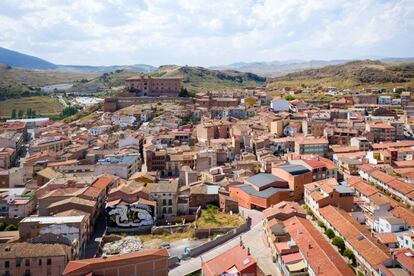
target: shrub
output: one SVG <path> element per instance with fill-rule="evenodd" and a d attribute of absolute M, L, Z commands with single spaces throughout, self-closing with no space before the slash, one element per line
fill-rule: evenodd
<path fill-rule="evenodd" d="M 336 246 L 337 248 L 338 246 L 338 248 L 341 253 L 343 252 L 345 248 L 345 244 L 343 239 L 340 237 L 337 236 L 332 239 L 332 244 Z"/>
<path fill-rule="evenodd" d="M 325 226 L 323 222 L 322 221 L 318 221 L 318 226 L 322 228 L 325 228 Z"/>
<path fill-rule="evenodd" d="M 285 98 L 284 96 L 285 100 L 290 101 L 297 99 L 293 96 L 289 94 L 290 95 L 286 95 Z"/>
<path fill-rule="evenodd" d="M 330 239 L 331 239 L 335 238 L 335 234 L 333 230 L 329 228 L 325 230 L 325 235 Z"/>
<path fill-rule="evenodd" d="M 7 231 L 16 231 L 18 229 L 14 224 L 10 224 L 6 226 L 4 230 Z"/>
<path fill-rule="evenodd" d="M 343 255 L 353 262 L 355 261 L 355 256 L 352 250 L 348 248 L 346 248 L 343 253 Z"/>
<path fill-rule="evenodd" d="M 4 231 L 5 227 L 5 223 L 4 222 L 0 222 L 0 231 Z"/>

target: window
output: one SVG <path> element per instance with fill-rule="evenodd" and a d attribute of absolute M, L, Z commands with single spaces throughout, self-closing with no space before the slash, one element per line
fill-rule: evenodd
<path fill-rule="evenodd" d="M 171 214 L 172 212 L 172 208 L 170 206 L 168 209 L 168 213 Z"/>
<path fill-rule="evenodd" d="M 21 259 L 20 258 L 16 258 L 16 267 L 20 267 L 21 263 Z"/>
<path fill-rule="evenodd" d="M 30 270 L 25 270 L 24 276 L 30 276 Z"/>
<path fill-rule="evenodd" d="M 52 263 L 52 261 L 49 257 L 47 260 L 47 265 L 51 265 Z"/>
<path fill-rule="evenodd" d="M 9 261 L 5 261 L 5 268 L 9 268 L 10 266 L 10 262 Z"/>
<path fill-rule="evenodd" d="M 30 266 L 30 259 L 25 259 L 25 266 Z"/>
<path fill-rule="evenodd" d="M 163 199 L 163 205 L 167 205 L 167 200 L 165 199 Z"/>
<path fill-rule="evenodd" d="M 39 259 L 38 261 L 38 265 L 41 266 L 42 266 L 42 259 Z"/>
<path fill-rule="evenodd" d="M 172 205 L 172 199 L 169 199 L 168 203 L 169 202 L 168 206 L 169 205 Z"/>

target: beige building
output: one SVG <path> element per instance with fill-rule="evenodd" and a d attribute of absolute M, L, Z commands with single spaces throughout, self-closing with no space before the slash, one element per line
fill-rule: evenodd
<path fill-rule="evenodd" d="M 49 137 L 43 137 L 35 140 L 30 144 L 29 151 L 30 154 L 38 152 L 47 151 L 53 151 L 57 152 L 62 150 L 71 143 L 68 137 L 60 136 L 53 136 Z"/>
<path fill-rule="evenodd" d="M 66 245 L 60 244 L 22 243 L 6 243 L 0 245 L 0 275 L 40 275 L 61 276 L 67 264 L 71 258 L 71 247 Z"/>
<path fill-rule="evenodd" d="M 133 77 L 126 80 L 126 87 L 128 91 L 136 93 L 139 96 L 169 96 L 176 97 L 180 93 L 181 87 L 181 78 L 159 78 L 148 76 L 144 76 L 142 75 L 140 76 Z"/>

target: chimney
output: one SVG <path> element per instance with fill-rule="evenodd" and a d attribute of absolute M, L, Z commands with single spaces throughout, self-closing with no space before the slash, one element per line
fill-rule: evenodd
<path fill-rule="evenodd" d="M 243 246 L 242 235 L 241 237 L 240 235 L 240 246 L 244 247 Z"/>
<path fill-rule="evenodd" d="M 248 246 L 247 251 L 247 255 L 250 256 L 250 248 Z"/>

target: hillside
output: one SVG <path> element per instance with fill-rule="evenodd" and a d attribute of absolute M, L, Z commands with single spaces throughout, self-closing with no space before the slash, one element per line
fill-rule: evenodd
<path fill-rule="evenodd" d="M 301 86 L 312 87 L 316 87 L 320 86 L 325 87 L 334 86 L 338 88 L 351 88 L 373 86 L 391 87 L 398 86 L 414 86 L 414 63 L 389 64 L 378 61 L 366 60 L 361 61 L 354 61 L 339 65 L 330 65 L 322 68 L 305 70 L 300 72 L 290 73 L 286 75 L 272 79 L 269 83 L 269 88 L 280 88 L 286 86 L 297 87 Z"/>
<path fill-rule="evenodd" d="M 313 60 L 309 61 L 295 60 L 289 60 L 287 61 L 282 61 L 260 62 L 242 62 L 225 65 L 211 67 L 211 69 L 220 70 L 236 70 L 242 72 L 249 72 L 268 77 L 276 77 L 284 75 L 289 73 L 315 68 L 320 68 L 329 65 L 342 64 L 348 62 L 345 60 L 330 60 L 326 61 L 322 60 Z"/>
<path fill-rule="evenodd" d="M 266 82 L 266 78 L 257 75 L 252 73 L 245 73 L 233 70 L 218 71 L 201 67 L 168 65 L 164 66 L 161 66 L 150 75 L 157 77 L 178 77 L 182 78 L 184 87 L 192 91 L 202 91 L 218 89 L 228 89 L 241 88 L 253 86 L 261 86 Z"/>
<path fill-rule="evenodd" d="M 15 97 L 25 92 L 32 92 L 39 91 L 39 88 L 47 85 L 67 83 L 88 79 L 95 77 L 96 75 L 91 73 L 87 74 L 85 73 L 63 72 L 51 70 L 31 70 L 14 68 L 7 65 L 0 64 L 0 93 L 1 98 L 10 98 Z"/>
<path fill-rule="evenodd" d="M 77 65 L 58 65 L 56 70 L 72 72 L 97 73 L 107 73 L 119 70 L 125 70 L 140 73 L 149 73 L 157 69 L 153 66 L 152 65 L 140 64 L 135 64 L 133 65 L 121 65 L 103 66 L 99 66 Z"/>
<path fill-rule="evenodd" d="M 117 70 L 114 72 L 105 73 L 96 77 L 95 77 L 88 81 L 84 80 L 76 81 L 73 86 L 69 91 L 86 92 L 95 92 L 104 91 L 112 88 L 119 87 L 124 85 L 126 79 L 136 75 L 138 73 L 124 70 Z"/>
<path fill-rule="evenodd" d="M 0 47 L 0 64 L 7 64 L 13 67 L 25 68 L 32 69 L 55 69 L 57 66 L 45 60 L 32 56 L 24 54 L 14 51 L 10 50 Z"/>

